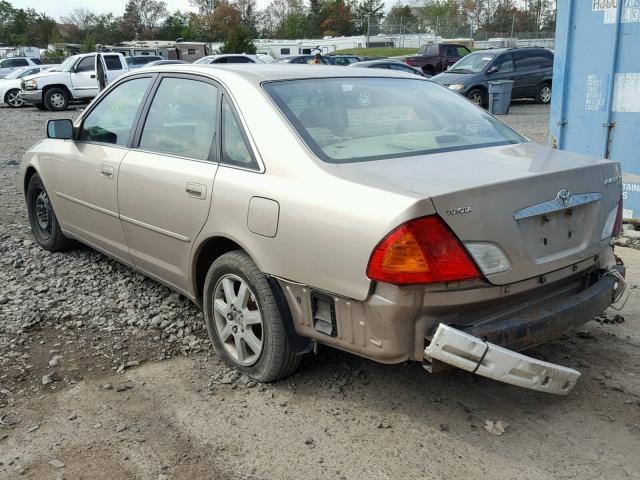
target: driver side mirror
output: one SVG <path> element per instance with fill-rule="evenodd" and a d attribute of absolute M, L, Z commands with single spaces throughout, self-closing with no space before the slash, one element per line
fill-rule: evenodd
<path fill-rule="evenodd" d="M 498 72 L 498 67 L 494 66 L 493 66 L 489 68 L 486 73 L 488 74 L 492 74 L 493 73 Z"/>
<path fill-rule="evenodd" d="M 69 119 L 58 119 L 54 120 L 49 120 L 47 123 L 47 138 L 57 139 L 68 140 L 73 138 L 73 122 Z"/>

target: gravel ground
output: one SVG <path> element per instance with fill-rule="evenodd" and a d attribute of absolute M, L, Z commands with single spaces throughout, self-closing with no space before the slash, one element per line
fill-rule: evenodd
<path fill-rule="evenodd" d="M 416 364 L 384 366 L 324 347 L 305 361 L 295 377 L 270 385 L 257 385 L 223 366 L 210 349 L 200 312 L 180 296 L 86 247 L 66 254 L 48 254 L 35 246 L 31 238 L 19 185 L 18 163 L 24 151 L 43 135 L 47 118 L 78 116 L 78 110 L 55 114 L 29 109 L 12 110 L 0 107 L 0 414 L 0 478 L 214 479 L 394 479 L 401 478 L 444 479 L 463 478 L 526 479 L 640 478 L 640 300 L 634 289 L 640 281 L 640 251 L 618 248 L 628 267 L 632 295 L 619 317 L 610 316 L 531 352 L 534 356 L 580 369 L 584 374 L 572 394 L 562 398 L 525 391 L 458 371 L 430 377 Z M 531 138 L 544 141 L 548 108 L 521 102 L 503 119 Z M 509 423 L 503 436 L 493 436 L 483 428 L 486 420 Z"/>

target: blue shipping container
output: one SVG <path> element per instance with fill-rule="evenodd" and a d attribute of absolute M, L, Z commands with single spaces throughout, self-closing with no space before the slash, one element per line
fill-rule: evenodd
<path fill-rule="evenodd" d="M 612 159 L 621 162 L 623 173 L 624 218 L 640 220 L 640 0 L 558 0 L 553 85 L 550 125 L 550 142 L 553 147 Z"/>

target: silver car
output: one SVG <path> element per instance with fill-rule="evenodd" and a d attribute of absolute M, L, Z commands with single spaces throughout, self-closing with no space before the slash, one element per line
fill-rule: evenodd
<path fill-rule="evenodd" d="M 437 84 L 413 75 L 375 69 L 313 68 L 273 65 L 211 67 L 194 65 L 149 68 L 121 77 L 100 94 L 72 125 L 70 120 L 49 121 L 48 138 L 34 145 L 21 161 L 24 189 L 33 236 L 43 248 L 53 252 L 72 248 L 77 239 L 186 295 L 203 308 L 211 341 L 226 362 L 259 381 L 274 381 L 295 372 L 302 355 L 322 343 L 386 364 L 415 360 L 431 372 L 453 366 L 508 383 L 564 395 L 575 385 L 580 372 L 517 353 L 557 336 L 594 318 L 622 296 L 625 271 L 610 245 L 621 224 L 621 175 L 619 163 L 553 150 L 531 142 L 467 100 Z M 365 90 L 373 100 L 363 107 L 358 100 Z"/>

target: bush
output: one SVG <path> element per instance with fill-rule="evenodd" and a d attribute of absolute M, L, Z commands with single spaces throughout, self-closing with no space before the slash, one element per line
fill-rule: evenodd
<path fill-rule="evenodd" d="M 244 53 L 251 54 L 255 54 L 257 49 L 252 40 L 250 32 L 246 27 L 240 26 L 233 31 L 219 50 L 219 53 L 224 54 L 239 54 Z"/>

